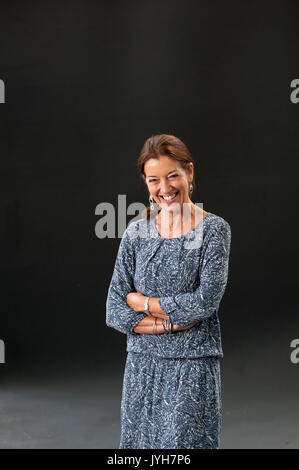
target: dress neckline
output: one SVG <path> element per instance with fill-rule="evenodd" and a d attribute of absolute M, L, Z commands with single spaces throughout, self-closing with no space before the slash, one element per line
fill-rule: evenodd
<path fill-rule="evenodd" d="M 155 222 L 155 218 L 153 218 L 150 222 L 154 229 L 154 230 L 158 237 L 159 238 L 163 240 L 178 240 L 182 239 L 191 234 L 196 230 L 202 225 L 204 221 L 207 217 L 212 215 L 212 213 L 211 212 L 207 212 L 206 216 L 203 218 L 201 220 L 195 227 L 188 232 L 183 235 L 182 235 L 179 237 L 174 237 L 166 238 L 161 236 L 158 231 Z"/>

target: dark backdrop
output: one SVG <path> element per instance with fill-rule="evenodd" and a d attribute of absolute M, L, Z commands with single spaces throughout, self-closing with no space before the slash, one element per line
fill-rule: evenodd
<path fill-rule="evenodd" d="M 221 216 L 231 224 L 232 236 L 229 282 L 219 310 L 222 327 L 224 386 L 237 392 L 241 382 L 251 386 L 250 393 L 259 395 L 261 386 L 268 394 L 298 392 L 298 366 L 290 361 L 290 341 L 299 336 L 297 303 L 298 281 L 297 180 L 299 140 L 298 136 L 299 106 L 290 101 L 290 82 L 299 76 L 298 58 L 299 54 L 298 5 L 292 1 L 267 2 L 255 1 L 98 1 L 0 2 L 0 76 L 6 86 L 6 103 L 0 105 L 1 172 L 1 337 L 6 345 L 6 365 L 0 365 L 2 380 L 17 377 L 59 374 L 63 376 L 121 368 L 125 359 L 126 336 L 105 326 L 105 302 L 120 239 L 97 239 L 95 207 L 102 202 L 111 202 L 117 210 L 118 195 L 125 193 L 128 205 L 133 202 L 147 203 L 147 191 L 137 172 L 137 157 L 145 139 L 155 133 L 171 133 L 181 138 L 189 147 L 194 158 L 197 187 L 192 199 L 203 204 L 204 209 Z"/>

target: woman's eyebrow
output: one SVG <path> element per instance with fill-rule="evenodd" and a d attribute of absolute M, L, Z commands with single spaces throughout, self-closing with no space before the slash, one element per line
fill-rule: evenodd
<path fill-rule="evenodd" d="M 171 171 L 167 173 L 167 175 L 173 172 L 179 170 L 177 169 L 173 170 L 171 170 Z M 149 175 L 151 176 L 147 176 L 150 177 L 156 177 L 152 175 Z"/>

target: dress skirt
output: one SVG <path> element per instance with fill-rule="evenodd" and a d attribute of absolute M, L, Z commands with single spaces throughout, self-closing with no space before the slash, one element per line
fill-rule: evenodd
<path fill-rule="evenodd" d="M 128 352 L 124 371 L 121 407 L 121 432 L 119 448 L 128 449 L 215 449 L 219 448 L 222 417 L 220 363 L 219 357 L 185 358 L 162 358 L 143 353 Z"/>

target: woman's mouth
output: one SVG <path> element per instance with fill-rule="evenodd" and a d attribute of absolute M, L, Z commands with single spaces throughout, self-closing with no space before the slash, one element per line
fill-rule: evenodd
<path fill-rule="evenodd" d="M 180 192 L 176 192 L 169 196 L 169 198 L 166 198 L 162 196 L 160 196 L 161 199 L 169 205 L 170 204 L 177 200 L 177 197 L 179 193 Z"/>

